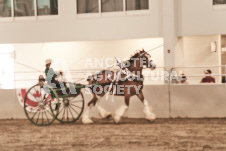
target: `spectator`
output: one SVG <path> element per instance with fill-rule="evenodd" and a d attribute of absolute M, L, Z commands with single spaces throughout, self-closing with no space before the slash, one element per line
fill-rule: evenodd
<path fill-rule="evenodd" d="M 226 77 L 224 76 L 222 76 L 222 83 L 226 83 Z"/>
<path fill-rule="evenodd" d="M 187 78 L 183 72 L 182 74 L 179 78 L 180 83 L 183 84 L 189 84 L 187 80 Z"/>
<path fill-rule="evenodd" d="M 215 77 L 214 79 L 211 75 L 212 71 L 208 69 L 209 70 L 205 70 L 204 72 L 206 75 L 201 81 L 200 83 L 215 83 Z"/>
<path fill-rule="evenodd" d="M 173 68 L 171 72 L 171 83 L 174 84 L 179 84 L 181 82 L 179 82 L 177 73 L 174 68 Z"/>

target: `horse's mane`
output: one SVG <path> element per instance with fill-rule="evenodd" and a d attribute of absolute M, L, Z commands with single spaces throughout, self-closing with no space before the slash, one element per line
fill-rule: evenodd
<path fill-rule="evenodd" d="M 140 54 L 146 52 L 143 50 L 137 50 L 136 49 L 135 54 L 131 55 L 130 59 L 128 60 L 130 63 L 131 65 L 134 61 L 134 57 L 135 58 L 139 57 L 137 56 L 140 55 Z"/>

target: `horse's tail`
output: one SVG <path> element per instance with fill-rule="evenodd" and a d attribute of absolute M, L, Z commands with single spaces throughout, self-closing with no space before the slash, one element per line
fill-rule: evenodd
<path fill-rule="evenodd" d="M 88 76 L 86 80 L 87 80 L 89 84 L 92 84 L 96 82 L 93 76 L 92 74 L 92 76 Z"/>

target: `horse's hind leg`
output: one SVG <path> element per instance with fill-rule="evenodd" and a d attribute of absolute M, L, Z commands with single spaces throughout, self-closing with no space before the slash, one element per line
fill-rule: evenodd
<path fill-rule="evenodd" d="M 98 99 L 95 105 L 99 112 L 100 117 L 104 119 L 105 118 L 109 118 L 111 116 L 111 112 L 109 112 L 102 108 L 99 103 L 100 103 L 100 101 L 101 97 L 99 98 Z"/>
<path fill-rule="evenodd" d="M 115 123 L 119 123 L 121 119 L 121 118 L 128 109 L 130 97 L 130 95 L 125 95 L 125 104 L 120 106 L 115 112 L 113 116 L 112 116 L 115 122 Z"/>
<path fill-rule="evenodd" d="M 144 106 L 144 111 L 143 109 L 145 116 L 145 118 L 150 121 L 154 121 L 155 119 L 156 118 L 154 113 L 152 113 L 152 111 L 150 110 L 152 110 L 151 106 L 148 105 L 148 101 L 145 99 L 144 98 L 142 91 L 137 95 L 139 99 L 143 102 Z"/>
<path fill-rule="evenodd" d="M 92 124 L 93 122 L 90 118 L 90 111 L 92 107 L 96 104 L 97 98 L 95 94 L 93 94 L 93 97 L 91 101 L 89 102 L 85 111 L 83 114 L 82 118 L 82 122 L 85 124 Z"/>

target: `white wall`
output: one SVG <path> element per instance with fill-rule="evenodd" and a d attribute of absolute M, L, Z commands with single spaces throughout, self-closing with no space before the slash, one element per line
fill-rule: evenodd
<path fill-rule="evenodd" d="M 17 20 L 5 22 L 0 20 L 0 32 L 2 36 L 0 38 L 0 43 L 21 43 L 44 42 L 54 42 L 75 41 L 79 41 L 108 40 L 112 40 L 131 39 L 144 38 L 161 37 L 160 14 L 160 4 L 159 0 L 150 0 L 150 12 L 143 14 L 129 15 L 125 15 L 123 12 L 121 15 L 113 14 L 113 16 L 107 16 L 89 17 L 81 18 L 77 16 L 76 11 L 76 0 L 58 0 L 59 11 L 59 15 L 53 18 L 39 19 L 34 18 L 30 20 L 24 19 Z"/>
<path fill-rule="evenodd" d="M 20 17 L 10 21 L 5 21 L 0 18 L 0 32 L 2 36 L 0 38 L 0 43 L 21 43 L 44 42 L 53 42 L 76 41 L 110 40 L 133 39 L 141 38 L 166 37 L 171 35 L 165 35 L 165 29 L 172 31 L 173 27 L 165 28 L 168 25 L 172 25 L 179 31 L 175 31 L 176 36 L 207 35 L 226 34 L 225 28 L 226 24 L 225 17 L 226 13 L 226 9 L 217 9 L 212 7 L 212 0 L 183 0 L 169 1 L 173 4 L 167 6 L 168 1 L 160 0 L 150 0 L 150 12 L 142 14 L 128 15 L 123 14 L 119 15 L 117 13 L 112 15 L 104 14 L 94 17 L 79 17 L 76 13 L 76 0 L 59 0 L 59 15 L 51 18 L 33 18 L 29 20 L 26 16 L 24 19 Z"/>
<path fill-rule="evenodd" d="M 177 85 L 171 86 L 171 102 L 170 106 L 171 110 L 171 116 L 174 117 L 190 117 L 194 118 L 213 117 L 226 117 L 226 112 L 225 107 L 226 103 L 225 98 L 225 93 L 226 89 L 225 85 L 219 85 L 215 84 L 217 85 Z"/>
<path fill-rule="evenodd" d="M 30 87 L 36 83 L 39 75 L 44 73 L 45 67 L 45 60 L 50 58 L 55 59 L 61 59 L 65 60 L 68 66 L 69 70 L 73 70 L 72 77 L 74 81 L 83 78 L 82 83 L 86 83 L 85 79 L 86 72 L 92 69 L 106 69 L 105 63 L 103 67 L 98 65 L 93 67 L 89 65 L 86 68 L 87 59 L 91 59 L 94 64 L 95 58 L 99 60 L 104 59 L 111 57 L 113 58 L 116 57 L 121 59 L 128 58 L 137 50 L 143 48 L 148 51 L 149 50 L 156 47 L 161 46 L 163 42 L 162 38 L 153 38 L 151 39 L 137 39 L 129 40 L 107 41 L 71 42 L 51 43 L 43 43 L 21 44 L 13 44 L 14 49 L 16 53 L 15 66 L 16 78 L 16 82 L 15 86 L 24 88 L 26 87 Z M 155 60 L 158 67 L 164 67 L 163 54 L 163 47 L 161 47 L 150 52 L 150 53 Z M 34 72 L 30 73 L 34 69 L 42 72 Z M 25 67 L 19 64 L 23 64 L 32 68 Z M 110 65 L 114 61 L 109 61 Z M 24 73 L 28 71 L 29 73 Z"/>
<path fill-rule="evenodd" d="M 179 36 L 203 35 L 211 35 L 222 34 L 226 34 L 226 29 L 225 31 L 226 23 L 225 17 L 226 15 L 226 7 L 223 9 L 215 9 L 212 5 L 213 0 L 180 0 L 179 2 L 179 6 L 180 10 L 178 16 L 179 14 Z"/>
<path fill-rule="evenodd" d="M 170 99 L 169 96 L 169 89 L 168 85 L 156 85 L 152 86 L 145 86 L 143 91 L 145 97 L 153 108 L 154 113 L 156 114 L 157 118 L 168 118 L 171 112 L 171 117 L 191 117 L 195 118 L 206 117 L 226 117 L 226 113 L 225 106 L 226 105 L 225 98 L 225 93 L 226 89 L 225 85 L 171 85 L 170 90 Z M 20 104 L 17 99 L 15 90 L 1 90 L 0 93 L 1 102 L 0 111 L 0 119 L 10 119 L 12 118 L 17 119 L 26 118 L 23 108 Z M 125 115 L 126 117 L 135 118 L 144 118 L 143 109 L 143 105 L 139 99 L 135 96 L 131 98 L 130 105 L 129 109 Z M 106 101 L 104 97 L 100 103 L 103 108 L 109 111 L 114 112 L 124 101 L 124 97 L 115 97 L 113 103 L 110 98 Z M 92 108 L 91 116 L 98 117 L 98 113 L 96 108 Z M 85 105 L 89 102 L 92 96 L 87 94 L 85 96 Z"/>
<path fill-rule="evenodd" d="M 143 92 L 145 97 L 153 108 L 154 112 L 156 113 L 157 117 L 169 117 L 169 105 L 168 101 L 169 99 L 167 94 L 168 90 L 168 87 L 163 85 L 158 85 L 160 86 L 144 86 Z M 17 98 L 15 90 L 2 90 L 4 91 L 0 91 L 1 102 L 0 111 L 0 119 L 26 119 L 26 118 L 23 107 L 20 104 Z M 144 118 L 143 108 L 143 104 L 142 103 L 138 98 L 137 96 L 133 96 L 130 101 L 130 105 L 129 109 L 125 115 L 127 117 L 140 118 Z M 122 104 L 124 104 L 124 97 L 120 97 L 116 96 L 114 98 L 114 102 L 112 102 L 111 97 L 111 95 L 107 101 L 104 97 L 99 104 L 105 109 L 112 112 L 112 113 Z M 92 96 L 91 94 L 85 94 L 84 89 L 82 91 L 84 95 L 85 105 L 86 108 L 87 103 L 91 100 Z M 96 108 L 92 108 L 91 115 L 94 117 L 99 117 L 99 115 Z M 164 94 L 166 95 L 162 95 L 162 93 Z"/>

